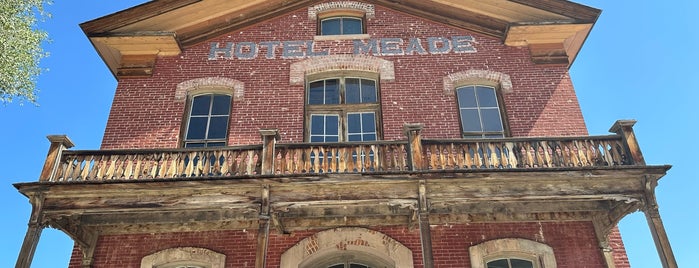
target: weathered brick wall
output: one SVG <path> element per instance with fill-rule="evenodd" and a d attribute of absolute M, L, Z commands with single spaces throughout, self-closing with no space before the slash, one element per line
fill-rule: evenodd
<path fill-rule="evenodd" d="M 316 23 L 308 18 L 308 10 L 304 8 L 271 20 L 189 47 L 179 56 L 158 58 L 152 77 L 120 79 L 103 139 L 102 148 L 177 148 L 186 105 L 175 99 L 177 85 L 188 80 L 207 77 L 225 77 L 244 83 L 244 96 L 233 103 L 229 134 L 229 145 L 260 143 L 258 128 L 279 128 L 284 142 L 303 142 L 304 112 L 304 86 L 290 84 L 290 65 L 303 59 L 285 59 L 281 57 L 281 47 L 277 47 L 274 59 L 268 59 L 264 48 L 252 59 L 208 60 L 211 42 L 218 42 L 221 48 L 228 42 L 254 42 L 296 40 L 312 40 L 316 30 Z M 404 14 L 379 6 L 375 6 L 375 15 L 367 20 L 367 29 L 372 38 L 420 38 L 423 42 L 428 37 L 446 37 L 470 35 L 475 37 L 477 53 L 460 53 L 392 56 L 378 56 L 394 63 L 395 79 L 391 81 L 382 81 L 380 87 L 381 93 L 383 138 L 387 140 L 404 139 L 401 130 L 403 123 L 425 123 L 425 138 L 460 138 L 459 120 L 455 95 L 443 93 L 443 78 L 451 74 L 473 69 L 499 72 L 511 76 L 513 91 L 504 95 L 504 106 L 513 136 L 585 135 L 586 131 L 579 105 L 565 65 L 535 65 L 530 61 L 528 48 L 507 47 L 499 40 Z M 315 51 L 327 49 L 333 54 L 352 54 L 352 41 L 315 41 Z"/>
<path fill-rule="evenodd" d="M 432 227 L 433 252 L 435 267 L 446 268 L 470 268 L 469 247 L 487 241 L 504 238 L 522 238 L 540 242 L 553 247 L 558 268 L 587 267 L 604 267 L 602 256 L 595 239 L 592 222 L 569 222 L 553 223 L 543 222 L 541 223 L 486 223 L 458 225 L 441 225 Z M 140 267 L 141 259 L 150 254 L 173 247 L 197 247 L 206 248 L 226 255 L 226 267 L 254 267 L 256 247 L 256 233 L 249 231 L 215 231 L 150 234 L 108 235 L 99 238 L 93 268 L 111 268 Z M 279 267 L 281 255 L 298 242 L 320 230 L 309 230 L 288 235 L 270 234 L 269 241 L 267 267 Z M 395 227 L 369 228 L 387 235 L 401 243 L 412 251 L 415 268 L 423 267 L 419 230 Z M 75 249 L 69 267 L 80 268 L 80 251 Z M 628 262 L 625 258 L 616 258 L 618 268 L 629 267 Z"/>

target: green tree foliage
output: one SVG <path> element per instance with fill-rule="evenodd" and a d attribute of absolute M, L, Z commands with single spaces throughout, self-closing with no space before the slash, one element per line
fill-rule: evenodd
<path fill-rule="evenodd" d="M 44 4 L 50 4 L 49 0 L 0 0 L 0 103 L 7 103 L 15 99 L 26 100 L 35 104 L 37 91 L 36 81 L 41 71 L 39 61 L 47 55 L 40 44 L 47 38 L 47 33 L 37 28 L 37 21 L 48 16 L 44 9 Z"/>

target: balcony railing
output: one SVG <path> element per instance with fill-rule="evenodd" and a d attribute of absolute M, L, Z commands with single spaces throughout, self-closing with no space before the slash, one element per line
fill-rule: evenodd
<path fill-rule="evenodd" d="M 601 167 L 627 165 L 645 165 L 632 129 L 634 121 L 617 121 L 610 131 L 617 134 L 604 136 L 527 138 L 436 140 L 422 140 L 420 132 L 422 128 L 417 125 L 406 125 L 407 140 L 352 143 L 301 143 L 277 144 L 278 131 L 261 130 L 263 143 L 259 145 L 224 147 L 209 149 L 100 150 L 66 150 L 73 145 L 66 136 L 48 136 L 52 143 L 40 180 L 54 182 L 152 179 L 235 176 L 337 173 L 381 173 L 441 170 L 516 169 L 583 167 Z"/>

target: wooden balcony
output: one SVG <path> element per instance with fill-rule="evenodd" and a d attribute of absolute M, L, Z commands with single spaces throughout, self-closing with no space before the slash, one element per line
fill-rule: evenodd
<path fill-rule="evenodd" d="M 257 145 L 224 147 L 207 149 L 102 150 L 60 150 L 53 164 L 50 158 L 40 180 L 58 183 L 86 181 L 144 180 L 161 180 L 187 178 L 236 177 L 248 177 L 262 175 L 280 176 L 326 174 L 378 174 L 450 171 L 468 172 L 478 170 L 498 171 L 531 169 L 544 170 L 558 170 L 564 168 L 585 168 L 645 165 L 637 146 L 629 145 L 621 132 L 615 135 L 576 137 L 556 137 L 455 140 L 424 140 L 417 134 L 411 136 L 413 140 L 340 143 L 299 143 L 277 144 L 273 141 Z M 54 147 L 65 147 L 70 142 L 63 136 L 52 136 Z"/>
<path fill-rule="evenodd" d="M 63 230 L 89 253 L 99 235 L 141 232 L 163 232 L 225 229 L 258 229 L 266 237 L 269 227 L 282 234 L 298 230 L 353 226 L 403 225 L 420 230 L 427 239 L 430 225 L 478 222 L 563 221 L 593 221 L 602 248 L 608 248 L 607 235 L 621 218 L 640 209 L 657 216 L 654 191 L 658 181 L 671 166 L 646 166 L 632 129 L 634 121 L 617 121 L 611 129 L 612 135 L 576 137 L 531 137 L 525 138 L 436 140 L 422 139 L 420 125 L 405 125 L 406 140 L 353 143 L 277 143 L 277 130 L 261 130 L 261 143 L 256 145 L 198 149 L 110 150 L 67 150 L 73 145 L 66 136 L 49 136 L 52 143 L 38 182 L 14 184 L 28 198 L 34 207 L 26 244 L 29 251 L 35 238 L 30 233 L 47 225 Z M 663 230 L 659 218 L 652 228 Z"/>

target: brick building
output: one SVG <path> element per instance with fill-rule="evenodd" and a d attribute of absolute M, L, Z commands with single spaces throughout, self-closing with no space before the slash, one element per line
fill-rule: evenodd
<path fill-rule="evenodd" d="M 63 231 L 76 241 L 69 267 L 213 268 L 222 267 L 487 267 L 497 268 L 630 267 L 616 225 L 624 216 L 641 209 L 645 212 L 664 267 L 677 267 L 655 203 L 654 189 L 670 166 L 646 164 L 633 134 L 633 120 L 618 120 L 604 137 L 588 135 L 568 71 L 601 11 L 563 0 L 406 1 L 156 0 L 80 25 L 118 82 L 100 151 L 68 150 L 73 144 L 65 135 L 49 136 L 51 146 L 39 181 L 14 185 L 33 203 L 33 213 L 16 267 L 29 267 L 41 230 L 48 225 Z"/>

